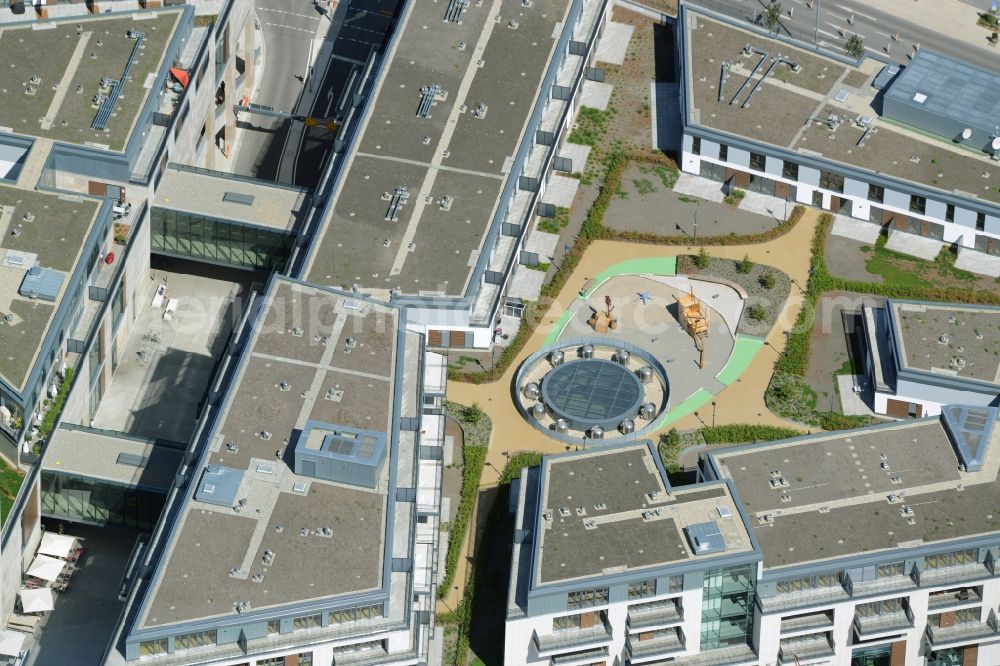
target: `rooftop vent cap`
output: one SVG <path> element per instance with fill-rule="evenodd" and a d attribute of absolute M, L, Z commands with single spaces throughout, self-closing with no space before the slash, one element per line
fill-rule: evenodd
<path fill-rule="evenodd" d="M 964 128 L 962 131 L 961 136 L 963 140 L 969 140 L 972 136 L 972 132 L 971 128 Z"/>

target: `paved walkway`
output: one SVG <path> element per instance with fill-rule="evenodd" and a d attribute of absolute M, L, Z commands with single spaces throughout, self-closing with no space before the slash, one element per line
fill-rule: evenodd
<path fill-rule="evenodd" d="M 592 243 L 575 272 L 567 282 L 513 364 L 497 382 L 478 385 L 455 382 L 448 383 L 448 399 L 463 404 L 477 404 L 492 417 L 493 429 L 487 460 L 480 486 L 481 492 L 496 487 L 498 473 L 506 464 L 506 454 L 526 450 L 554 453 L 565 451 L 566 445 L 542 434 L 523 419 L 511 400 L 510 387 L 516 370 L 528 355 L 540 348 L 553 333 L 570 306 L 587 283 L 612 267 L 627 260 L 645 260 L 697 253 L 697 246 L 672 247 L 605 241 Z M 763 348 L 754 355 L 740 353 L 740 365 L 747 364 L 743 373 L 727 372 L 728 387 L 715 397 L 717 424 L 749 422 L 787 426 L 796 426 L 771 413 L 764 404 L 764 391 L 769 383 L 777 353 L 785 347 L 785 331 L 791 329 L 802 304 L 802 293 L 795 286 Z M 780 269 L 800 284 L 805 284 L 808 275 L 810 255 L 808 251 L 820 211 L 808 208 L 803 218 L 788 234 L 767 243 L 752 245 L 708 248 L 714 256 L 740 260 L 747 254 L 754 263 L 768 264 Z M 698 415 L 691 413 L 679 418 L 670 425 L 682 429 L 692 429 L 706 425 Z M 447 600 L 452 607 L 459 597 L 453 589 Z M 456 577 L 455 585 L 464 590 L 464 574 Z M 481 516 L 477 515 L 471 523 L 478 528 L 470 536 L 481 528 Z"/>

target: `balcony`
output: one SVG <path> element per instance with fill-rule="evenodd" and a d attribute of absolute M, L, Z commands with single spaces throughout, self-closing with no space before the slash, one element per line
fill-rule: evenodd
<path fill-rule="evenodd" d="M 558 631 L 541 637 L 536 633 L 534 637 L 537 650 L 540 656 L 551 656 L 551 653 L 574 648 L 597 647 L 604 643 L 610 642 L 612 636 L 610 628 L 601 621 L 591 627 Z"/>
<path fill-rule="evenodd" d="M 928 598 L 928 607 L 929 611 L 933 611 L 946 609 L 968 605 L 979 605 L 982 601 L 982 597 L 978 588 L 960 588 L 931 593 Z"/>
<path fill-rule="evenodd" d="M 832 611 L 824 611 L 791 617 L 782 619 L 780 631 L 782 635 L 806 631 L 831 628 L 833 625 L 833 615 Z"/>
<path fill-rule="evenodd" d="M 400 657 L 397 654 L 389 655 L 384 647 L 350 652 L 333 653 L 333 666 L 373 666 L 385 663 L 394 662 Z"/>
<path fill-rule="evenodd" d="M 995 621 L 991 615 L 991 620 L 986 623 L 976 622 L 956 624 L 949 627 L 936 627 L 928 625 L 926 632 L 927 641 L 934 649 L 942 649 L 962 644 L 1000 638 L 1000 632 Z"/>
<path fill-rule="evenodd" d="M 913 616 L 908 607 L 895 612 L 866 616 L 855 615 L 854 626 L 857 635 L 862 638 L 884 633 L 897 632 L 913 628 Z"/>
<path fill-rule="evenodd" d="M 683 614 L 677 602 L 673 599 L 668 599 L 630 607 L 628 614 L 628 629 L 636 629 L 658 627 L 679 623 L 683 621 Z"/>
<path fill-rule="evenodd" d="M 926 587 L 976 581 L 993 576 L 992 572 L 982 563 L 970 563 L 958 566 L 927 570 L 917 573 L 919 586 Z"/>
<path fill-rule="evenodd" d="M 900 576 L 888 576 L 871 580 L 857 581 L 851 581 L 849 588 L 852 596 L 857 597 L 891 593 L 901 591 L 910 591 L 917 588 L 917 583 L 915 579 L 908 575 L 902 575 Z"/>
<path fill-rule="evenodd" d="M 800 608 L 823 606 L 830 606 L 836 603 L 848 600 L 850 595 L 842 586 L 819 588 L 778 594 L 768 597 L 759 597 L 758 600 L 764 614 L 776 614 Z"/>
<path fill-rule="evenodd" d="M 668 656 L 685 651 L 683 635 L 678 629 L 673 629 L 662 632 L 655 632 L 655 636 L 644 640 L 640 639 L 643 634 L 633 634 L 627 639 L 626 650 L 632 663 L 644 660 Z"/>
<path fill-rule="evenodd" d="M 835 652 L 828 633 L 823 633 L 790 639 L 782 640 L 779 647 L 779 664 L 795 664 L 805 661 L 830 657 L 834 656 Z"/>
<path fill-rule="evenodd" d="M 678 657 L 671 662 L 672 666 L 755 666 L 759 663 L 757 654 L 748 645 L 738 645 L 708 650 L 694 655 Z"/>
<path fill-rule="evenodd" d="M 604 661 L 610 655 L 607 647 L 600 648 L 557 655 L 552 657 L 550 661 L 551 666 L 571 666 L 577 664 L 590 664 L 596 661 Z"/>

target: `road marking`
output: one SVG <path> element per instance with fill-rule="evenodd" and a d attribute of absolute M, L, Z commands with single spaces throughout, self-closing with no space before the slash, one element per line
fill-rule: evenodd
<path fill-rule="evenodd" d="M 863 13 L 852 8 L 845 6 L 840 6 L 844 10 L 850 12 L 855 15 L 866 19 L 872 22 L 877 22 L 877 18 Z"/>
<path fill-rule="evenodd" d="M 291 26 L 266 22 L 265 25 L 280 28 L 291 30 L 304 32 L 311 35 L 315 34 L 314 30 L 307 29 Z"/>
<path fill-rule="evenodd" d="M 295 12 L 290 12 L 288 11 L 261 7 L 258 11 L 267 11 L 276 13 L 285 14 L 301 17 L 310 20 L 320 20 L 319 17 L 307 14 L 303 14 Z"/>

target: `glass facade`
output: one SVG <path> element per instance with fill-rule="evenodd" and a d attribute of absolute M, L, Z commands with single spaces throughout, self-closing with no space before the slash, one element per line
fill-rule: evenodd
<path fill-rule="evenodd" d="M 151 212 L 151 251 L 205 260 L 221 264 L 259 270 L 283 270 L 296 240 L 294 235 L 285 232 L 161 208 L 153 208 Z"/>
<path fill-rule="evenodd" d="M 891 644 L 881 646 L 856 650 L 852 652 L 851 666 L 890 666 L 891 662 Z"/>
<path fill-rule="evenodd" d="M 756 572 L 753 564 L 725 569 L 710 570 L 706 572 L 703 584 L 701 650 L 709 650 L 734 645 L 751 644 L 753 629 L 753 600 L 755 592 Z"/>
<path fill-rule="evenodd" d="M 628 599 L 637 599 L 655 595 L 656 593 L 656 583 L 655 579 L 651 579 L 629 584 L 628 593 Z"/>
<path fill-rule="evenodd" d="M 105 525 L 114 525 L 147 530 L 153 529 L 164 505 L 165 496 L 159 493 L 45 470 L 41 475 L 41 510 L 43 514 Z"/>
<path fill-rule="evenodd" d="M 927 666 L 964 666 L 964 661 L 965 647 L 955 648 L 933 651 L 928 654 L 926 662 Z"/>
<path fill-rule="evenodd" d="M 591 606 L 608 604 L 609 595 L 609 588 L 605 587 L 573 592 L 569 592 L 567 600 L 567 608 L 572 609 L 583 608 Z"/>

